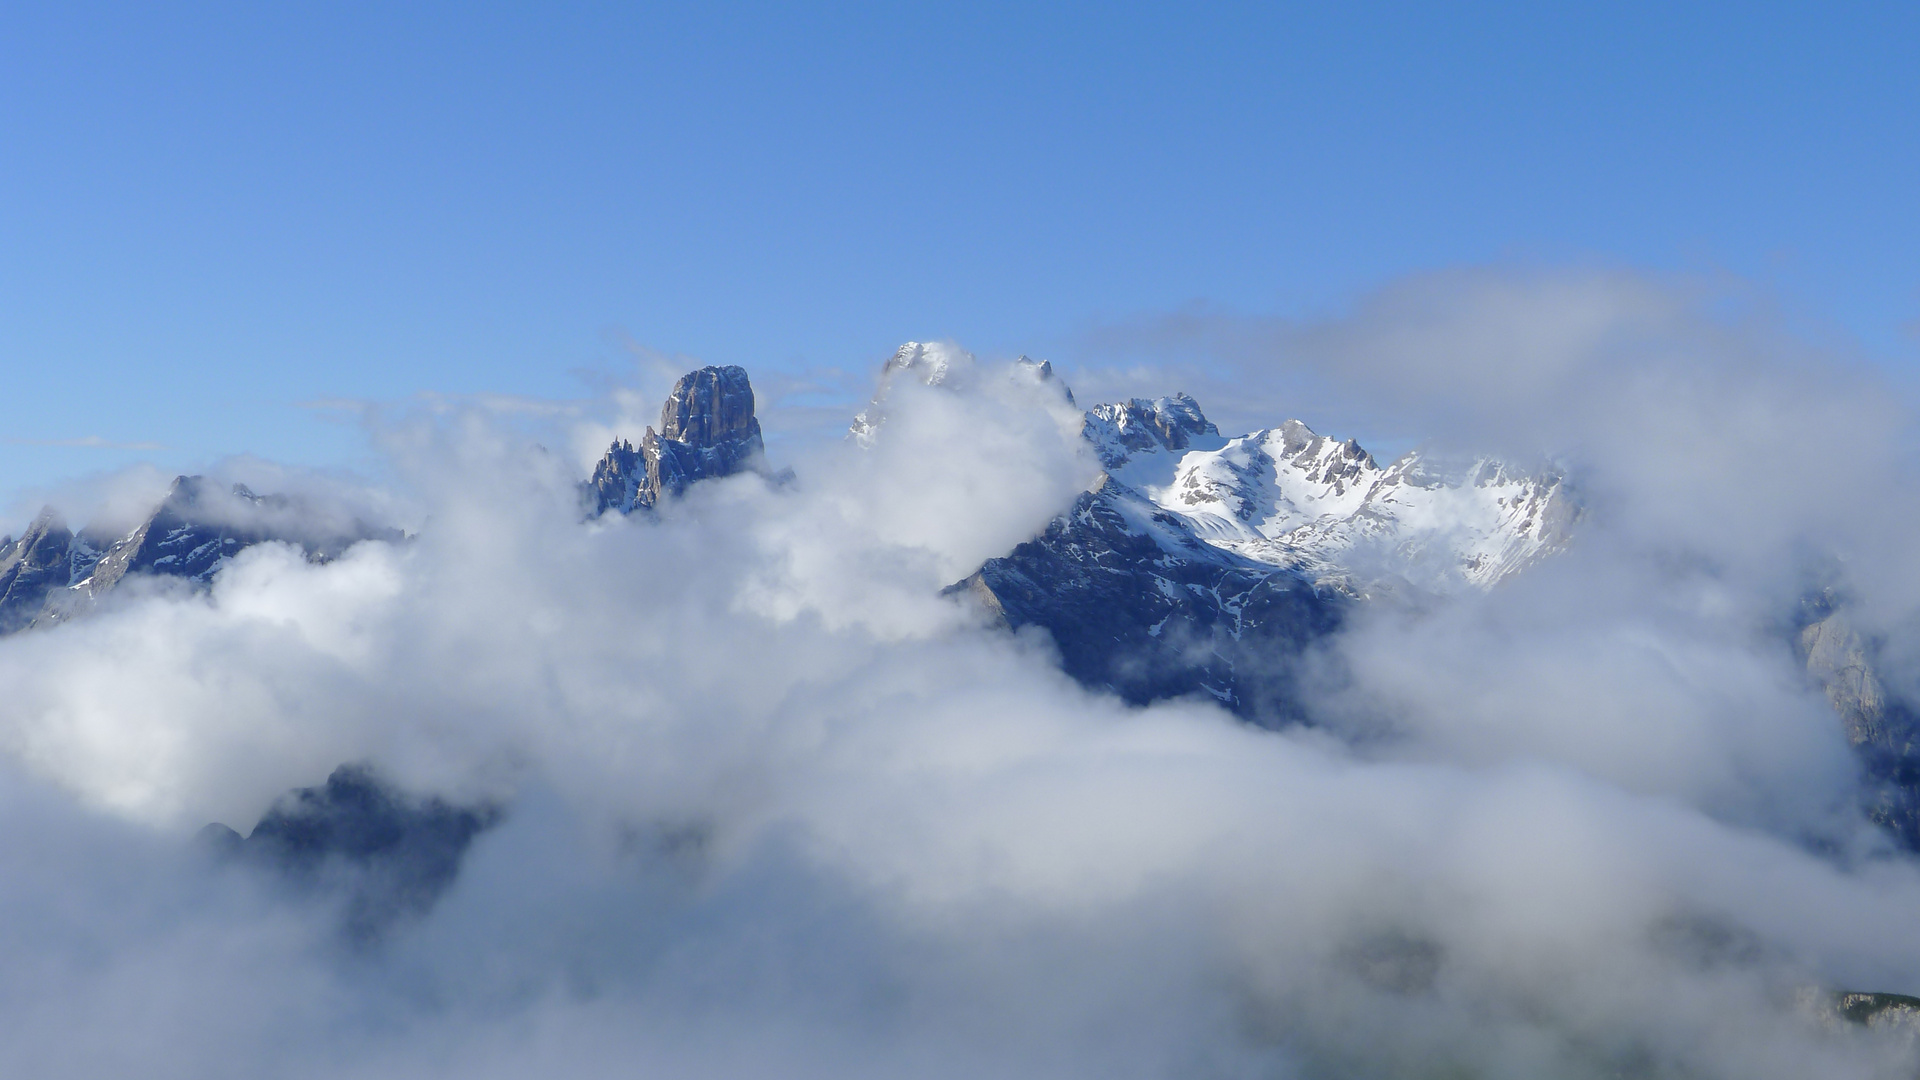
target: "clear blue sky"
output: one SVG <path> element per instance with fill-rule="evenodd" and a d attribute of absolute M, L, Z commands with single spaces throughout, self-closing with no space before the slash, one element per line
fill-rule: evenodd
<path fill-rule="evenodd" d="M 1920 5 L 1476 5 L 844 6 L 385 4 L 127 5 L 8 5 L 0 29 L 0 506 L 28 485 L 145 459 L 176 469 L 236 451 L 313 464 L 352 460 L 358 436 L 301 403 L 324 398 L 398 399 L 420 391 L 581 396 L 577 369 L 619 370 L 622 336 L 654 349 L 758 369 L 875 363 L 905 337 L 954 336 L 976 350 L 1071 357 L 1087 327 L 1202 302 L 1262 314 L 1322 312 L 1403 272 L 1510 258 L 1733 273 L 1764 282 L 1892 367 L 1914 366 L 1920 305 Z M 91 437 L 164 449 L 57 445 Z"/>

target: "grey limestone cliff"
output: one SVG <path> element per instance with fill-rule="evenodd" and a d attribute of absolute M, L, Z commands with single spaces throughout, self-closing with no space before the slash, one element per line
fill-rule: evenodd
<path fill-rule="evenodd" d="M 594 469 L 582 492 L 594 516 L 613 509 L 622 513 L 655 507 L 663 498 L 676 497 L 698 480 L 730 475 L 759 465 L 765 453 L 751 385 L 746 371 L 737 366 L 703 368 L 680 377 L 663 406 L 659 427 L 647 427 L 637 447 L 625 440 L 615 442 Z"/>

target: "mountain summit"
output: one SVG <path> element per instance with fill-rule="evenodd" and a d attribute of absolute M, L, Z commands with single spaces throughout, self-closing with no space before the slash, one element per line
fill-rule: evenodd
<path fill-rule="evenodd" d="M 746 370 L 737 366 L 707 367 L 685 374 L 675 384 L 662 409 L 658 432 L 651 426 L 646 429 L 637 449 L 625 440 L 616 441 L 598 463 L 583 492 L 595 516 L 612 509 L 624 513 L 653 507 L 663 498 L 681 495 L 695 481 L 730 475 L 754 466 L 765 454 L 760 424 L 755 415 L 755 399 Z"/>
<path fill-rule="evenodd" d="M 1353 606 L 1391 595 L 1420 596 L 1491 586 L 1566 545 L 1580 510 L 1557 471 L 1529 473 L 1488 458 L 1447 470 L 1412 452 L 1383 468 L 1357 442 L 1322 437 L 1297 419 L 1235 438 L 1222 435 L 1194 398 L 1181 394 L 1095 405 L 1083 413 L 1081 433 L 1103 470 L 1095 483 L 1041 533 L 946 590 L 970 598 L 1003 626 L 1041 626 L 1053 636 L 1067 672 L 1088 686 L 1108 689 L 1135 703 L 1202 692 L 1257 723 L 1283 723 L 1297 717 L 1296 667 L 1305 650 L 1339 626 Z M 881 384 L 905 371 L 936 387 L 949 383 L 950 364 L 928 362 L 924 347 L 910 342 L 885 365 Z M 870 447 L 881 433 L 880 396 L 854 423 L 854 440 Z M 1013 371 L 1056 384 L 1051 367 L 1021 357 Z"/>

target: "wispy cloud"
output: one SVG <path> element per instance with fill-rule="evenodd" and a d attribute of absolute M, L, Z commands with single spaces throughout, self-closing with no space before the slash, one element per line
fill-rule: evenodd
<path fill-rule="evenodd" d="M 541 399 L 520 395 L 498 394 L 451 394 L 428 391 L 415 394 L 408 400 L 429 412 L 441 414 L 468 409 L 492 414 L 571 417 L 580 414 L 581 403 Z M 365 416 L 393 408 L 395 404 L 371 399 L 347 398 L 316 398 L 293 403 L 295 407 L 321 413 L 348 413 Z"/>
<path fill-rule="evenodd" d="M 90 435 L 82 437 L 59 439 L 6 438 L 4 442 L 10 445 L 50 447 L 92 448 L 124 450 L 153 451 L 171 449 L 164 444 L 152 441 L 123 441 L 111 440 L 98 436 Z"/>

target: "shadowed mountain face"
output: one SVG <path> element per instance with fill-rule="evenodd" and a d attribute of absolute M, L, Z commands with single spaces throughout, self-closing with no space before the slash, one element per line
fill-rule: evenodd
<path fill-rule="evenodd" d="M 680 377 L 663 406 L 658 431 L 648 426 L 637 448 L 625 440 L 614 443 L 586 483 L 584 496 L 595 516 L 611 509 L 624 513 L 653 507 L 664 498 L 680 496 L 694 481 L 731 475 L 756 465 L 765 452 L 751 384 L 744 369 L 735 366 L 703 368 Z"/>
<path fill-rule="evenodd" d="M 1888 692 L 1876 671 L 1877 644 L 1860 636 L 1845 611 L 1829 593 L 1806 602 L 1796 640 L 1809 676 L 1824 692 L 1860 762 L 1867 784 L 1867 815 L 1894 834 L 1907 847 L 1920 852 L 1920 710 Z"/>
<path fill-rule="evenodd" d="M 244 839 L 224 825 L 210 825 L 202 834 L 223 856 L 273 870 L 296 889 L 344 897 L 344 929 L 354 940 L 369 941 L 401 919 L 425 914 L 455 881 L 462 858 L 475 836 L 500 821 L 501 813 L 495 806 L 457 807 L 436 798 L 414 799 L 385 783 L 366 766 L 350 765 L 335 769 L 323 786 L 299 789 L 283 796 Z"/>
<path fill-rule="evenodd" d="M 104 534 L 94 528 L 72 534 L 51 507 L 44 511 L 20 540 L 0 542 L 0 634 L 56 622 L 82 611 L 129 579 L 144 576 L 179 580 L 204 588 L 224 563 L 244 548 L 267 540 L 297 544 L 313 561 L 327 561 L 361 540 L 399 541 L 401 532 L 355 521 L 342 525 L 330 524 L 283 495 L 258 496 L 241 484 L 226 488 L 199 476 L 180 476 L 148 518 L 125 535 Z"/>
<path fill-rule="evenodd" d="M 1144 512 L 1108 484 L 1079 496 L 1071 512 L 1053 520 L 1042 535 L 997 558 L 947 592 L 969 595 L 1007 627 L 1040 626 L 1052 633 L 1067 672 L 1086 686 L 1109 689 L 1135 704 L 1203 692 L 1245 718 L 1273 726 L 1300 718 L 1294 668 L 1305 648 L 1336 629 L 1351 599 L 1335 591 L 1321 590 L 1298 572 L 1261 563 L 1202 543 L 1172 514 Z"/>
<path fill-rule="evenodd" d="M 74 580 L 74 536 L 55 512 L 49 508 L 43 511 L 19 540 L 8 539 L 0 545 L 0 633 L 10 633 L 28 626 L 43 609 L 51 592 L 67 588 Z"/>

